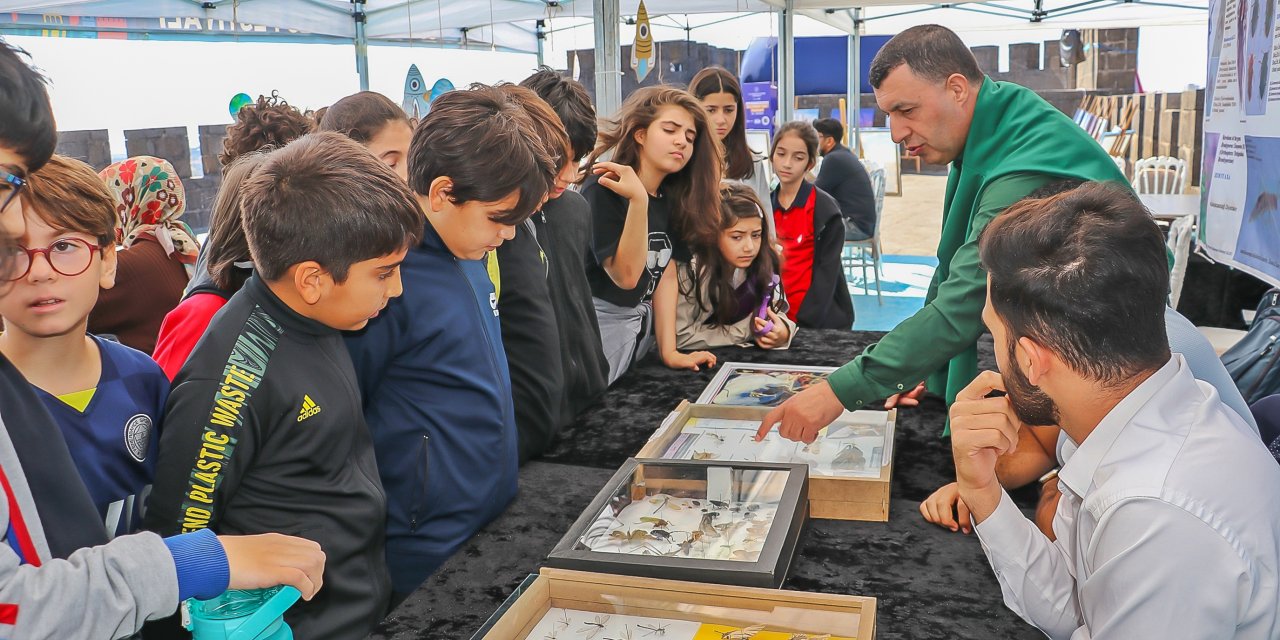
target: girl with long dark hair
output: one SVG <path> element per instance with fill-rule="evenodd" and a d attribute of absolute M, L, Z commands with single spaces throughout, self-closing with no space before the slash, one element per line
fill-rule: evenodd
<path fill-rule="evenodd" d="M 795 335 L 796 325 L 785 314 L 788 306 L 782 290 L 779 273 L 780 261 L 775 249 L 765 236 L 764 226 L 769 214 L 760 200 L 749 187 L 740 183 L 725 181 L 721 186 L 720 229 L 717 243 L 697 248 L 693 262 L 678 267 L 680 297 L 676 322 L 676 349 L 704 349 L 736 345 L 756 345 L 764 349 L 787 348 Z"/>
<path fill-rule="evenodd" d="M 628 98 L 616 116 L 600 129 L 598 144 L 589 159 L 592 173 L 581 190 L 592 210 L 593 224 L 592 254 L 588 257 L 587 271 L 601 331 L 603 349 L 609 364 L 610 384 L 653 344 L 655 330 L 668 332 L 674 341 L 675 283 L 673 259 L 686 262 L 692 257 L 688 247 L 713 242 L 718 230 L 718 189 L 722 168 L 721 154 L 700 104 L 691 94 L 671 86 L 642 87 Z M 667 365 L 692 369 L 715 361 L 710 354 L 680 354 Z M 661 303 L 654 300 L 656 289 L 669 282 L 670 292 Z M 612 161 L 597 162 L 605 153 L 612 153 Z"/>

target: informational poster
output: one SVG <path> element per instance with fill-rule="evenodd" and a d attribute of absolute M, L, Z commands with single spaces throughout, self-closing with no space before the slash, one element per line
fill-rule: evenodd
<path fill-rule="evenodd" d="M 771 82 L 749 82 L 742 85 L 745 114 L 745 127 L 749 130 L 758 130 L 772 133 L 774 126 L 774 121 L 777 110 L 777 87 Z"/>
<path fill-rule="evenodd" d="M 1280 286 L 1280 49 L 1280 33 L 1276 18 L 1278 0 L 1210 0 L 1208 79 L 1206 93 L 1202 178 L 1202 205 L 1199 240 L 1206 253 L 1215 260 L 1227 263 Z"/>

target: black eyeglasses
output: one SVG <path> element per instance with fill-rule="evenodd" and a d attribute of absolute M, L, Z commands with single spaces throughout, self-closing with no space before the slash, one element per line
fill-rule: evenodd
<path fill-rule="evenodd" d="M 84 273 L 91 265 L 94 253 L 100 250 L 100 246 L 78 238 L 65 238 L 54 241 L 48 248 L 29 248 L 15 245 L 12 250 L 12 273 L 17 274 L 10 277 L 10 281 L 20 280 L 28 275 L 37 255 L 43 254 L 54 271 L 64 276 L 71 277 Z"/>
<path fill-rule="evenodd" d="M 0 168 L 0 211 L 4 211 L 17 196 L 26 184 L 26 179 Z"/>

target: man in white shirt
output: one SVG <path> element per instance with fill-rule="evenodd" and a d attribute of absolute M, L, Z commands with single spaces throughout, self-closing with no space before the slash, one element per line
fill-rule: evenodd
<path fill-rule="evenodd" d="M 1251 427 L 1221 401 L 1211 385 L 1194 380 L 1182 356 L 1170 354 L 1162 315 L 1169 276 L 1160 232 L 1137 199 L 1116 187 L 1088 184 L 1062 195 L 1015 204 L 983 231 L 979 253 L 988 274 L 988 295 L 983 317 L 995 340 L 999 373 L 984 372 L 960 394 L 951 410 L 952 442 L 959 490 L 1010 608 L 1052 638 L 1143 638 L 1268 639 L 1280 637 L 1280 470 Z M 1022 425 L 1059 425 L 1077 448 L 1059 473 L 1062 496 L 1053 521 L 1054 543 L 1022 515 L 999 484 L 995 471 L 998 457 L 1014 449 Z"/>

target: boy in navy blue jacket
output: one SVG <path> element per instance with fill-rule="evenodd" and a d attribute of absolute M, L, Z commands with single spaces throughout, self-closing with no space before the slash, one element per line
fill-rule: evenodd
<path fill-rule="evenodd" d="M 517 491 L 517 440 L 510 379 L 500 331 L 496 295 L 482 259 L 515 234 L 515 228 L 543 203 L 559 169 L 525 109 L 508 92 L 477 84 L 471 89 L 441 95 L 414 134 L 408 159 L 409 183 L 428 218 L 422 242 L 410 250 L 401 268 L 405 291 L 360 333 L 348 335 L 347 343 L 363 394 L 366 419 L 373 436 L 380 474 L 387 493 L 387 561 L 397 601 L 408 595 L 482 526 L 501 513 Z"/>

